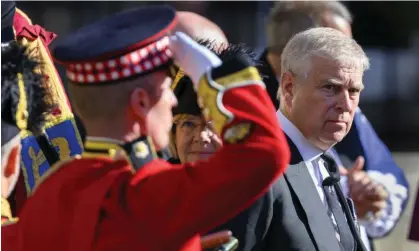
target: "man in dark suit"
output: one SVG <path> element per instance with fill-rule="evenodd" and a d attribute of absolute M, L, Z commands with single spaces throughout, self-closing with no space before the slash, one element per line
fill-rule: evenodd
<path fill-rule="evenodd" d="M 350 130 L 359 102 L 360 93 L 363 89 L 362 77 L 365 70 L 369 68 L 369 61 L 361 47 L 351 38 L 331 28 L 313 28 L 295 35 L 286 46 L 282 54 L 281 85 L 279 91 L 280 106 L 277 116 L 288 139 L 292 155 L 291 163 L 284 177 L 279 179 L 270 192 L 273 198 L 273 213 L 265 243 L 265 250 L 294 250 L 309 251 L 313 250 L 329 251 L 342 250 L 346 251 L 365 250 L 356 225 L 356 218 L 351 200 L 346 200 L 338 181 L 339 175 L 336 163 L 341 164 L 333 146 L 344 138 Z M 336 180 L 334 184 L 329 182 L 332 179 Z"/>
<path fill-rule="evenodd" d="M 408 197 L 408 183 L 402 170 L 394 161 L 389 150 L 377 135 L 368 120 L 359 108 L 355 111 L 354 124 L 345 138 L 335 146 L 337 153 L 342 161 L 342 165 L 353 170 L 347 174 L 348 182 L 342 186 L 353 199 L 360 221 L 362 238 L 368 249 L 373 250 L 368 238 L 378 238 L 386 236 L 393 229 L 400 217 L 407 203 Z M 264 79 L 268 91 L 274 104 L 278 109 L 279 105 L 277 94 L 280 81 L 281 67 L 281 54 L 287 42 L 297 33 L 318 26 L 334 28 L 351 37 L 352 33 L 351 28 L 352 17 L 349 11 L 342 3 L 335 1 L 282 1 L 276 3 L 272 9 L 267 24 L 267 35 L 268 47 L 261 57 L 265 64 L 261 69 L 262 74 L 268 77 Z M 375 187 L 376 195 L 375 200 L 369 200 L 363 195 L 368 187 L 367 183 Z M 387 198 L 380 196 L 384 187 L 388 194 Z"/>
<path fill-rule="evenodd" d="M 333 29 L 327 28 L 314 28 L 296 35 L 287 45 L 282 55 L 282 65 L 281 84 L 279 95 L 281 105 L 277 116 L 287 137 L 291 152 L 291 162 L 284 176 L 280 178 L 262 198 L 245 211 L 219 228 L 231 230 L 235 236 L 239 238 L 240 245 L 239 250 L 266 251 L 286 250 L 299 251 L 362 251 L 366 250 L 360 236 L 353 201 L 345 198 L 345 192 L 339 184 L 339 175 L 337 164 L 341 165 L 341 160 L 333 147 L 347 135 L 351 128 L 358 105 L 360 93 L 363 88 L 362 77 L 364 72 L 369 66 L 369 61 L 362 49 L 353 39 Z M 364 194 L 369 200 L 375 196 L 375 185 L 373 190 Z M 381 185 L 376 185 L 381 191 L 385 191 Z M 387 194 L 385 192 L 379 195 L 385 198 Z"/>

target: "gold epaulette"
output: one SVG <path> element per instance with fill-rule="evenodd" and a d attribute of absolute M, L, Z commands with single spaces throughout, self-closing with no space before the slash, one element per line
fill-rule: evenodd
<path fill-rule="evenodd" d="M 84 146 L 84 151 L 82 155 L 82 157 L 91 158 L 101 157 L 110 158 L 115 158 L 117 154 L 119 155 L 123 155 L 124 154 L 124 150 L 121 146 L 122 142 L 106 138 L 87 137 Z"/>
<path fill-rule="evenodd" d="M 150 138 L 144 136 L 132 142 L 128 143 L 106 138 L 87 137 L 85 144 L 85 148 L 82 157 L 89 158 L 95 158 L 102 157 L 114 159 L 124 159 L 129 162 L 134 171 L 146 164 L 154 159 L 158 158 L 156 151 L 152 142 Z"/>
<path fill-rule="evenodd" d="M 202 110 L 202 114 L 207 121 L 212 121 L 212 126 L 215 132 L 220 136 L 224 127 L 233 120 L 234 114 L 227 109 L 226 108 L 223 103 L 223 96 L 225 92 L 231 89 L 252 85 L 260 85 L 264 87 L 264 85 L 256 67 L 248 67 L 241 70 L 214 80 L 212 76 L 211 72 L 206 73 L 200 80 L 197 91 L 198 99 L 198 104 Z"/>

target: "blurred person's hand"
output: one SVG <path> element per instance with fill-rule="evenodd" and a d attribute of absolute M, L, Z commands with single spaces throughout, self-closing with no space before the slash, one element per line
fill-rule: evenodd
<path fill-rule="evenodd" d="M 228 242 L 230 239 L 232 235 L 231 231 L 225 230 L 227 231 L 222 231 L 206 235 L 202 236 L 201 236 L 200 240 L 201 246 L 203 250 L 207 250 L 216 248 Z"/>
<path fill-rule="evenodd" d="M 388 197 L 388 193 L 383 185 L 375 181 L 369 176 L 367 172 L 363 171 L 365 160 L 361 155 L 356 160 L 352 168 L 348 169 L 341 167 L 340 168 L 341 175 L 347 176 L 348 180 L 349 193 L 349 197 L 354 201 L 354 203 L 358 217 L 362 219 L 368 216 L 368 213 L 372 213 L 375 218 L 379 217 L 383 210 L 386 206 L 386 201 Z"/>

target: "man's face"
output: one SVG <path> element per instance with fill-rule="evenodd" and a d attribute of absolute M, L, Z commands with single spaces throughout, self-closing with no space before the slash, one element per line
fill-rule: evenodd
<path fill-rule="evenodd" d="M 326 58 L 314 57 L 312 60 L 311 69 L 307 77 L 301 76 L 295 76 L 291 74 L 284 74 L 282 81 L 283 89 L 290 119 L 308 140 L 321 149 L 326 150 L 338 142 L 340 142 L 348 132 L 352 124 L 355 112 L 359 102 L 360 93 L 363 88 L 362 79 L 363 73 L 362 69 L 346 67 Z"/>
<path fill-rule="evenodd" d="M 322 16 L 322 26 L 332 28 L 340 31 L 350 37 L 352 37 L 352 35 L 351 24 L 349 23 L 343 18 L 330 12 L 325 12 Z"/>
<path fill-rule="evenodd" d="M 200 160 L 209 158 L 221 145 L 222 143 L 221 139 L 211 130 L 211 125 L 205 121 L 202 117 L 198 116 L 191 115 L 187 115 L 181 117 L 176 123 L 175 140 L 176 144 L 176 148 L 179 158 L 182 163 L 193 162 Z"/>
<path fill-rule="evenodd" d="M 172 79 L 166 75 L 163 75 L 155 79 L 158 80 L 156 94 L 156 98 L 154 103 L 148 111 L 146 117 L 146 126 L 148 135 L 152 138 L 157 150 L 159 150 L 167 146 L 169 142 L 169 134 L 172 127 L 173 119 L 172 112 L 172 108 L 177 105 L 177 100 L 173 92 L 170 87 Z"/>
<path fill-rule="evenodd" d="M 2 168 L 1 193 L 3 198 L 7 198 L 13 190 L 17 182 L 19 175 L 20 165 L 20 154 L 21 146 L 19 134 L 9 142 L 2 146 L 1 164 Z"/>

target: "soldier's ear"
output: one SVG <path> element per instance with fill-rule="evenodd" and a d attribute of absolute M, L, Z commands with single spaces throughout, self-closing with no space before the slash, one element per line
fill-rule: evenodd
<path fill-rule="evenodd" d="M 130 97 L 130 105 L 132 110 L 135 115 L 143 119 L 145 119 L 146 116 L 151 107 L 151 100 L 149 94 L 142 88 L 138 87 L 133 90 Z"/>

